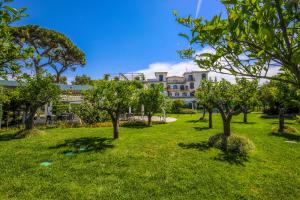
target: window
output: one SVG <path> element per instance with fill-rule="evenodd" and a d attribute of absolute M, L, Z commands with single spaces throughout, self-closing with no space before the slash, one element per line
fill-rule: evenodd
<path fill-rule="evenodd" d="M 169 86 L 168 84 L 167 89 L 170 89 L 170 85 Z"/>
<path fill-rule="evenodd" d="M 177 91 L 175 94 L 176 97 L 179 97 L 179 93 Z"/>
<path fill-rule="evenodd" d="M 173 89 L 178 89 L 177 85 L 173 85 Z"/>
<path fill-rule="evenodd" d="M 207 78 L 206 74 L 202 74 L 202 80 L 206 80 Z"/>
<path fill-rule="evenodd" d="M 183 90 L 185 89 L 184 85 L 180 85 L 180 89 Z"/>
<path fill-rule="evenodd" d="M 163 75 L 159 75 L 159 80 L 160 82 L 164 81 L 164 76 Z"/>
<path fill-rule="evenodd" d="M 190 88 L 186 85 L 185 88 L 187 90 Z"/>
<path fill-rule="evenodd" d="M 187 97 L 187 93 L 183 92 L 185 93 L 182 93 L 182 96 Z"/>
<path fill-rule="evenodd" d="M 194 79 L 193 80 L 193 75 L 188 75 L 188 81 L 193 81 Z"/>
<path fill-rule="evenodd" d="M 194 89 L 194 83 L 190 83 L 190 89 Z"/>
<path fill-rule="evenodd" d="M 193 92 L 189 94 L 191 95 L 189 96 L 194 97 L 195 93 Z"/>

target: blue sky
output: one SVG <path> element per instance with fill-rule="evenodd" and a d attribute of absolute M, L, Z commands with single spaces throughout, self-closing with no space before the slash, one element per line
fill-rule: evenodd
<path fill-rule="evenodd" d="M 166 70 L 181 63 L 182 73 L 190 66 L 185 67 L 184 64 L 191 64 L 180 59 L 176 51 L 187 46 L 186 40 L 178 36 L 178 33 L 186 31 L 184 27 L 176 23 L 172 11 L 177 10 L 180 16 L 185 16 L 190 14 L 195 16 L 199 5 L 199 16 L 206 18 L 210 18 L 214 15 L 222 12 L 223 8 L 219 0 L 128 0 L 21 0 L 15 0 L 14 6 L 19 7 L 27 7 L 29 16 L 16 25 L 35 24 L 47 28 L 56 30 L 66 35 L 80 48 L 86 53 L 87 65 L 83 68 L 79 69 L 75 72 L 68 72 L 66 75 L 71 78 L 78 74 L 86 74 L 95 79 L 100 78 L 106 73 L 112 74 L 122 72 L 146 71 L 155 66 L 155 70 L 159 69 Z"/>

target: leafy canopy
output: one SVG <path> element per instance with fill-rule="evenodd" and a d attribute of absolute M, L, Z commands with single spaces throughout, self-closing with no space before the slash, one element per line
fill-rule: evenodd
<path fill-rule="evenodd" d="M 10 30 L 10 24 L 17 21 L 26 16 L 24 13 L 25 13 L 26 9 L 24 8 L 18 10 L 9 6 L 8 7 L 8 3 L 12 1 L 9 0 L 0 0 L 0 77 L 2 78 L 6 78 L 8 74 L 15 74 L 19 72 L 19 67 L 17 63 L 16 62 L 17 58 L 23 57 L 22 53 L 18 47 L 13 42 L 13 38 L 10 33 L 9 28 Z"/>
<path fill-rule="evenodd" d="M 300 48 L 299 44 L 300 36 L 300 18 L 299 14 L 300 6 L 299 1 L 273 0 L 222 0 L 227 12 L 227 16 L 217 15 L 210 20 L 203 20 L 203 18 L 194 19 L 190 16 L 185 18 L 177 18 L 178 22 L 186 26 L 191 31 L 187 34 L 183 33 L 180 35 L 188 39 L 191 46 L 188 50 L 179 51 L 183 57 L 193 57 L 196 62 L 203 68 L 221 73 L 246 76 L 260 78 L 265 78 L 273 80 L 278 80 L 282 82 L 287 82 L 300 87 Z M 286 74 L 290 78 L 277 77 L 272 77 L 268 72 L 274 67 L 282 67 Z M 201 46 L 211 48 L 212 52 L 196 55 L 196 49 Z"/>
<path fill-rule="evenodd" d="M 30 56 L 25 61 L 25 65 L 28 67 L 33 67 L 36 74 L 40 74 L 44 72 L 46 67 L 51 67 L 55 72 L 57 76 L 57 80 L 59 80 L 60 75 L 64 72 L 69 69 L 74 70 L 79 66 L 85 65 L 85 56 L 83 52 L 77 47 L 73 44 L 71 40 L 64 35 L 60 33 L 55 31 L 42 28 L 38 26 L 32 25 L 28 25 L 26 26 L 16 27 L 11 29 L 11 33 L 14 38 L 14 41 L 22 48 L 30 47 Z"/>

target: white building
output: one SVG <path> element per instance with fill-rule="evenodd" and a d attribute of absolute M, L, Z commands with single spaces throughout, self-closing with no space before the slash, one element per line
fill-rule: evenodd
<path fill-rule="evenodd" d="M 145 81 L 147 85 L 148 84 L 159 83 L 163 85 L 165 90 L 165 94 L 171 98 L 174 99 L 181 99 L 188 103 L 196 101 L 196 99 L 194 96 L 196 91 L 199 87 L 201 83 L 201 81 L 207 79 L 208 77 L 208 71 L 193 71 L 191 72 L 187 72 L 182 75 L 184 76 L 168 76 L 168 72 L 156 72 L 155 75 L 156 79 L 149 79 Z"/>

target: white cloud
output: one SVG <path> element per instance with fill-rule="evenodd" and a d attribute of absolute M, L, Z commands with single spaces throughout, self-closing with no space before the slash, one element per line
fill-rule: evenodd
<path fill-rule="evenodd" d="M 196 15 L 195 17 L 198 18 L 200 11 L 202 3 L 202 0 L 198 0 L 197 6 Z"/>
<path fill-rule="evenodd" d="M 151 79 L 155 78 L 155 72 L 168 72 L 168 76 L 182 76 L 184 72 L 197 71 L 207 71 L 205 70 L 200 68 L 195 62 L 191 61 L 185 61 L 177 63 L 160 62 L 151 64 L 146 68 L 135 72 L 138 73 L 144 73 L 146 79 Z M 233 83 L 235 82 L 235 76 L 213 72 L 209 72 L 209 77 L 213 80 L 218 79 L 216 80 L 220 80 L 223 78 Z M 268 76 L 273 76 L 279 73 L 279 67 L 271 67 L 268 72 Z M 205 48 L 202 50 L 197 52 L 196 54 L 198 55 L 204 53 L 213 53 L 214 51 L 215 50 L 209 48 Z M 267 81 L 265 80 L 260 80 L 261 84 Z"/>

